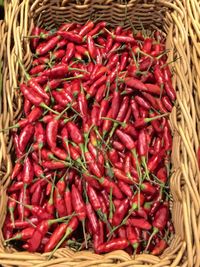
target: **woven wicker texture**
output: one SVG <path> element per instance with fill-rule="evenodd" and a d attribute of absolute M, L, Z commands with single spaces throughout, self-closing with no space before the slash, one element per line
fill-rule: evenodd
<path fill-rule="evenodd" d="M 200 13 L 199 0 L 142 0 L 119 1 L 109 0 L 79 0 L 75 1 L 69 0 L 14 0 L 10 1 L 5 0 L 5 24 L 0 22 L 0 36 L 1 40 L 0 61 L 4 63 L 0 68 L 3 78 L 3 90 L 0 89 L 0 128 L 5 128 L 14 124 L 20 116 L 23 102 L 17 86 L 17 80 L 22 78 L 16 55 L 22 60 L 27 68 L 31 65 L 31 53 L 28 39 L 23 37 L 30 35 L 34 22 L 37 23 L 39 18 L 41 24 L 52 28 L 67 20 L 72 20 L 83 23 L 90 18 L 105 20 L 111 22 L 114 26 L 119 24 L 128 27 L 130 19 L 137 28 L 141 26 L 162 29 L 167 39 L 167 46 L 170 50 L 168 61 L 172 61 L 178 57 L 181 58 L 170 65 L 175 71 L 173 83 L 177 91 L 177 102 L 170 117 L 171 127 L 174 135 L 172 156 L 173 174 L 170 181 L 170 187 L 173 198 L 172 209 L 172 217 L 175 228 L 175 235 L 169 248 L 167 248 L 161 257 L 157 257 L 149 255 L 137 255 L 133 258 L 123 251 L 117 251 L 103 255 L 99 255 L 86 251 L 76 253 L 68 249 L 59 249 L 51 260 L 47 261 L 48 254 L 32 254 L 24 252 L 17 252 L 10 248 L 3 246 L 3 236 L 0 230 L 0 264 L 4 266 L 32 266 L 36 267 L 53 266 L 75 266 L 84 267 L 88 266 L 109 267 L 113 266 L 124 267 L 132 266 L 137 267 L 147 266 L 162 267 L 200 267 L 200 174 L 196 157 L 196 152 L 199 145 L 200 113 L 199 105 L 200 97 Z M 13 148 L 12 141 L 8 132 L 4 133 L 0 132 L 0 173 L 1 177 L 0 192 L 0 229 L 2 228 L 6 213 L 6 189 L 9 184 L 9 175 L 12 169 L 12 162 L 11 157 Z"/>

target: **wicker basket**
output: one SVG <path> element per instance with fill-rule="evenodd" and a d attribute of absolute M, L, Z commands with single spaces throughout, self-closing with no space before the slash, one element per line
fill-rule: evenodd
<path fill-rule="evenodd" d="M 33 266 L 37 267 L 52 266 L 78 266 L 82 267 L 91 266 L 106 267 L 117 266 L 124 267 L 131 266 L 138 267 L 145 266 L 200 267 L 200 174 L 196 157 L 199 141 L 197 133 L 200 128 L 200 110 L 199 106 L 200 96 L 200 23 L 200 13 L 199 0 L 142 0 L 132 0 L 128 1 L 118 0 L 79 0 L 75 1 L 71 0 L 11 0 L 5 0 L 5 23 L 0 22 L 0 37 L 1 41 L 0 58 L 0 64 L 3 60 L 3 66 L 0 65 L 0 70 L 3 75 L 3 92 L 0 91 L 0 128 L 6 128 L 14 123 L 21 116 L 22 100 L 17 87 L 17 82 L 21 74 L 17 61 L 16 54 L 22 60 L 27 68 L 31 65 L 31 53 L 29 45 L 29 40 L 23 37 L 29 35 L 34 24 L 40 15 L 41 24 L 55 27 L 68 19 L 83 23 L 92 17 L 108 21 L 115 25 L 121 24 L 127 27 L 130 19 L 137 28 L 142 25 L 146 28 L 157 28 L 162 29 L 167 38 L 167 46 L 170 50 L 169 61 L 173 61 L 176 57 L 182 57 L 171 65 L 175 71 L 173 83 L 177 91 L 177 102 L 170 117 L 171 126 L 174 136 L 173 141 L 172 162 L 174 171 L 170 181 L 170 187 L 173 198 L 172 209 L 172 217 L 175 228 L 175 235 L 169 248 L 167 248 L 161 257 L 157 257 L 149 255 L 137 255 L 133 258 L 123 251 L 117 251 L 103 255 L 99 255 L 86 251 L 76 253 L 67 248 L 58 250 L 50 261 L 46 261 L 48 254 L 32 254 L 24 252 L 17 252 L 12 249 L 3 247 L 3 236 L 0 230 L 0 262 L 4 266 Z M 5 218 L 7 197 L 6 190 L 10 182 L 9 176 L 12 169 L 12 140 L 8 133 L 0 133 L 0 173 L 1 177 L 0 192 L 0 228 L 1 230 Z"/>

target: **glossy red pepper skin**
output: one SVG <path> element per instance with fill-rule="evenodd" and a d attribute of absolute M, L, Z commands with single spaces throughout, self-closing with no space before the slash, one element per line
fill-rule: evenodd
<path fill-rule="evenodd" d="M 34 133 L 34 126 L 30 124 L 29 124 L 23 128 L 19 136 L 19 147 L 20 151 L 24 152 L 25 149 L 27 145 L 31 139 Z"/>
<path fill-rule="evenodd" d="M 127 225 L 132 225 L 132 226 L 140 228 L 146 230 L 150 230 L 152 227 L 150 223 L 146 220 L 141 218 L 142 219 L 131 218 L 127 220 Z"/>
<path fill-rule="evenodd" d="M 86 209 L 85 204 L 80 193 L 76 187 L 74 186 L 76 185 L 72 185 L 71 198 L 72 196 L 72 204 L 73 208 L 77 214 L 78 217 L 80 221 L 82 221 L 86 219 Z"/>
<path fill-rule="evenodd" d="M 56 143 L 58 128 L 59 123 L 58 120 L 54 119 L 52 119 L 52 120 L 48 122 L 46 128 L 46 132 L 47 142 L 50 148 L 52 149 L 56 148 Z"/>
<path fill-rule="evenodd" d="M 126 249 L 124 248 L 128 247 L 129 243 L 127 239 L 125 238 L 116 238 L 114 239 L 113 239 L 98 246 L 97 251 L 97 253 L 105 253 L 115 250 Z"/>
<path fill-rule="evenodd" d="M 112 222 L 113 225 L 115 226 L 120 225 L 120 224 L 128 211 L 129 207 L 129 201 L 130 200 L 126 199 L 122 201 L 121 202 L 121 203 L 119 207 L 117 208 L 116 209 L 113 215 Z"/>

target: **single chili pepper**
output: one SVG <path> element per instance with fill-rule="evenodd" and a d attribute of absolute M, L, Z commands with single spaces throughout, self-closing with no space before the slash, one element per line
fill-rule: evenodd
<path fill-rule="evenodd" d="M 72 196 L 72 204 L 73 208 L 77 214 L 77 215 L 79 219 L 79 220 L 83 222 L 85 220 L 86 216 L 86 211 L 85 204 L 83 200 L 81 195 L 75 186 L 76 185 L 72 185 L 71 198 Z"/>
<path fill-rule="evenodd" d="M 168 151 L 172 149 L 172 137 L 171 132 L 169 128 L 169 125 L 165 125 L 163 130 L 163 134 L 164 148 L 167 152 Z"/>
<path fill-rule="evenodd" d="M 67 161 L 69 158 L 68 152 L 67 154 L 64 149 L 57 147 L 56 147 L 52 149 L 51 150 L 56 157 L 62 160 Z"/>
<path fill-rule="evenodd" d="M 135 148 L 135 143 L 131 136 L 122 131 L 123 130 L 117 129 L 116 132 L 116 134 L 121 141 L 125 146 L 127 149 L 132 150 Z"/>
<path fill-rule="evenodd" d="M 88 34 L 88 35 L 93 36 L 98 33 L 100 32 L 100 30 L 104 28 L 105 26 L 106 28 L 107 22 L 103 21 L 102 21 L 98 23 L 97 23 L 95 27 L 95 28 L 92 29 Z"/>
<path fill-rule="evenodd" d="M 29 122 L 29 123 L 33 123 L 34 122 L 40 118 L 42 114 L 43 113 L 41 108 L 39 107 L 34 107 L 27 117 Z"/>
<path fill-rule="evenodd" d="M 84 140 L 83 141 L 83 136 L 79 129 L 76 125 L 76 124 L 70 121 L 66 124 L 67 128 L 67 129 L 69 133 L 69 134 L 73 141 L 74 142 L 77 144 L 83 144 Z"/>
<path fill-rule="evenodd" d="M 167 172 L 166 167 L 162 167 L 157 171 L 156 176 L 161 182 L 165 184 L 167 181 Z"/>
<path fill-rule="evenodd" d="M 23 106 L 24 113 L 27 117 L 28 115 L 29 114 L 31 110 L 32 104 L 26 97 L 24 100 L 24 108 Z"/>
<path fill-rule="evenodd" d="M 128 62 L 128 58 L 129 56 L 127 52 L 123 52 L 120 58 L 120 71 L 123 71 L 126 67 Z"/>
<path fill-rule="evenodd" d="M 99 121 L 99 113 L 100 109 L 99 104 L 95 102 L 94 104 L 93 102 L 93 107 L 91 111 L 91 121 L 92 125 L 97 126 Z"/>
<path fill-rule="evenodd" d="M 53 233 L 49 239 L 49 240 L 45 246 L 44 251 L 44 252 L 48 252 L 52 251 L 50 255 L 51 256 L 52 256 L 58 247 L 62 244 L 64 240 L 68 237 L 77 229 L 79 222 L 77 218 L 78 217 L 72 217 L 68 224 L 64 223 L 60 224 Z"/>
<path fill-rule="evenodd" d="M 94 234 L 93 237 L 93 245 L 95 252 L 97 252 L 98 246 L 104 242 L 104 224 L 103 222 L 99 220 L 98 222 L 99 226 L 99 232 Z"/>
<path fill-rule="evenodd" d="M 135 99 L 138 104 L 145 109 L 150 110 L 151 108 L 151 107 L 150 103 L 143 98 L 139 96 L 135 96 Z"/>
<path fill-rule="evenodd" d="M 167 113 L 168 111 L 163 104 L 160 98 L 157 98 L 156 101 L 158 106 L 158 110 L 159 109 L 161 113 Z"/>
<path fill-rule="evenodd" d="M 66 162 L 64 163 L 65 162 L 54 161 L 56 160 L 49 161 L 45 160 L 47 161 L 42 161 L 42 165 L 43 167 L 48 169 L 51 170 L 62 169 L 70 165 Z"/>
<path fill-rule="evenodd" d="M 10 193 L 15 192 L 22 189 L 24 184 L 23 183 L 22 181 L 18 181 L 20 182 L 16 182 L 11 185 L 8 189 L 9 194 Z"/>
<path fill-rule="evenodd" d="M 40 64 L 42 65 L 38 65 L 32 68 L 31 69 L 29 72 L 29 73 L 31 76 L 36 75 L 42 73 L 45 69 L 46 71 L 47 65 L 45 64 Z"/>
<path fill-rule="evenodd" d="M 32 49 L 34 52 L 37 47 L 39 43 L 40 38 L 39 37 L 37 38 L 31 38 L 30 43 Z M 33 36 L 39 36 L 42 31 L 42 29 L 40 27 L 36 26 L 35 26 L 32 31 L 31 34 Z"/>
<path fill-rule="evenodd" d="M 17 162 L 14 167 L 12 171 L 11 178 L 12 181 L 15 177 L 17 177 L 19 173 L 20 173 L 22 168 L 22 164 L 18 162 Z"/>
<path fill-rule="evenodd" d="M 142 218 L 140 219 L 133 218 L 129 218 L 127 221 L 127 225 L 129 225 L 140 228 L 146 230 L 150 230 L 152 227 L 150 223 L 146 220 Z"/>
<path fill-rule="evenodd" d="M 96 162 L 95 158 L 92 156 L 90 152 L 89 152 L 87 147 L 85 147 L 84 150 L 85 159 L 86 159 L 88 167 L 93 174 L 98 177 L 101 178 L 103 174 L 102 173 L 97 163 Z"/>
<path fill-rule="evenodd" d="M 41 64 L 47 64 L 49 61 L 49 57 L 47 56 L 42 56 L 44 57 L 40 57 L 33 60 L 32 65 L 33 66 L 37 66 Z"/>
<path fill-rule="evenodd" d="M 15 229 L 23 229 L 29 227 L 30 227 L 31 223 L 37 225 L 38 223 L 38 218 L 34 216 L 30 217 L 29 216 L 29 221 L 22 221 L 21 219 L 15 220 L 15 224 L 14 224 L 11 222 L 10 222 L 6 224 L 9 229 L 11 228 L 12 230 L 12 228 Z"/>
<path fill-rule="evenodd" d="M 15 240 L 22 240 L 24 241 L 32 237 L 33 233 L 35 229 L 32 227 L 28 227 L 22 230 L 22 231 L 17 233 L 12 237 L 4 241 L 7 242 L 5 243 Z"/>
<path fill-rule="evenodd" d="M 102 244 L 98 246 L 97 251 L 97 253 L 106 253 L 114 250 L 118 250 L 127 248 L 129 245 L 129 241 L 125 238 L 113 238 L 113 239 Z"/>
<path fill-rule="evenodd" d="M 107 53 L 111 50 L 113 43 L 113 39 L 111 35 L 108 35 L 106 44 L 105 51 Z"/>
<path fill-rule="evenodd" d="M 111 55 L 107 64 L 107 67 L 111 70 L 114 68 L 119 61 L 119 55 L 118 54 L 114 54 L 112 55 Z"/>
<path fill-rule="evenodd" d="M 112 163 L 113 164 L 119 161 L 119 156 L 117 150 L 116 151 L 113 147 L 112 149 L 108 151 L 108 155 L 109 159 Z"/>
<path fill-rule="evenodd" d="M 115 211 L 113 215 L 112 222 L 113 225 L 116 226 L 120 224 L 121 224 L 122 221 L 128 211 L 129 207 L 129 201 L 130 200 L 126 199 L 121 201 L 121 205 L 115 209 Z"/>
<path fill-rule="evenodd" d="M 50 148 L 52 149 L 56 148 L 56 143 L 58 128 L 59 123 L 57 119 L 53 118 L 49 123 L 48 121 L 46 128 L 46 132 L 47 142 Z"/>
<path fill-rule="evenodd" d="M 135 230 L 135 227 L 133 227 L 130 225 L 128 225 L 126 229 L 126 235 L 134 250 L 136 250 L 137 249 L 139 245 L 139 241 L 140 241 L 137 234 Z"/>
<path fill-rule="evenodd" d="M 71 42 L 67 44 L 66 53 L 62 60 L 62 62 L 66 64 L 69 63 L 70 59 L 71 60 L 75 53 L 75 47 L 74 43 Z"/>
<path fill-rule="evenodd" d="M 96 102 L 98 103 L 102 102 L 104 97 L 105 97 L 106 89 L 107 88 L 105 84 L 101 85 L 96 93 L 95 98 Z"/>
<path fill-rule="evenodd" d="M 154 68 L 154 75 L 157 82 L 161 87 L 163 87 L 165 83 L 164 81 L 164 77 L 162 71 L 159 66 L 160 65 L 156 65 Z"/>
<path fill-rule="evenodd" d="M 67 212 L 67 215 L 71 215 L 73 211 L 72 205 L 72 201 L 71 192 L 68 186 L 66 186 L 66 189 L 64 195 L 65 204 Z"/>
<path fill-rule="evenodd" d="M 31 200 L 31 204 L 34 205 L 39 205 L 40 203 L 42 193 L 42 189 L 41 184 L 38 184 L 38 185 L 32 195 Z"/>
<path fill-rule="evenodd" d="M 65 39 L 69 41 L 74 43 L 81 44 L 83 40 L 84 39 L 80 36 L 71 32 L 61 31 L 57 31 L 57 34 L 61 36 Z"/>
<path fill-rule="evenodd" d="M 28 124 L 28 125 L 24 127 L 21 131 L 20 135 L 19 136 L 19 148 L 21 152 L 22 150 L 22 153 L 25 149 L 28 143 L 32 137 L 34 133 L 34 126 L 33 126 L 30 124 Z"/>
<path fill-rule="evenodd" d="M 155 246 L 151 252 L 152 255 L 156 255 L 156 256 L 161 254 L 167 246 L 168 245 L 166 241 L 167 240 L 161 239 L 159 241 Z"/>
<path fill-rule="evenodd" d="M 131 100 L 131 104 L 132 114 L 135 120 L 137 120 L 139 117 L 139 108 L 137 102 L 136 103 L 135 99 L 132 98 Z"/>
<path fill-rule="evenodd" d="M 149 250 L 148 249 L 153 237 L 160 231 L 162 231 L 165 227 L 167 223 L 169 216 L 169 208 L 167 206 L 163 205 L 161 205 L 155 214 L 155 215 L 154 219 L 152 223 L 153 227 L 153 231 L 149 239 L 145 250 Z"/>
<path fill-rule="evenodd" d="M 155 170 L 162 159 L 162 157 L 165 152 L 166 151 L 161 150 L 163 151 L 161 151 L 158 153 L 152 156 L 148 159 L 147 167 L 149 171 L 149 172 L 153 172 Z"/>
<path fill-rule="evenodd" d="M 126 175 L 126 173 L 116 168 L 111 169 L 113 170 L 114 175 L 118 180 L 122 181 L 127 184 L 135 184 L 135 181 L 131 178 L 133 177 L 128 177 L 130 176 Z"/>
<path fill-rule="evenodd" d="M 59 35 L 56 36 L 51 38 L 51 39 L 44 43 L 42 43 L 40 47 L 37 47 L 36 51 L 36 55 L 41 55 L 39 56 L 43 55 L 47 54 L 47 53 L 55 48 L 57 44 L 60 40 L 61 39 Z"/>
<path fill-rule="evenodd" d="M 129 87 L 133 88 L 133 89 L 141 91 L 145 91 L 148 92 L 148 90 L 146 86 L 147 85 L 143 83 L 139 80 L 132 77 L 126 77 L 124 80 L 125 84 Z"/>
<path fill-rule="evenodd" d="M 173 108 L 173 106 L 168 96 L 163 96 L 161 100 L 163 104 L 167 110 L 167 111 L 171 112 Z"/>
<path fill-rule="evenodd" d="M 54 199 L 55 207 L 58 213 L 59 217 L 63 217 L 67 215 L 67 212 L 65 204 L 63 197 L 60 193 L 58 189 L 56 188 L 54 191 Z"/>
<path fill-rule="evenodd" d="M 32 182 L 34 175 L 34 171 L 32 162 L 30 158 L 31 157 L 26 157 L 25 161 L 24 159 L 23 174 L 23 180 L 25 188 Z"/>
<path fill-rule="evenodd" d="M 123 151 L 125 148 L 125 146 L 121 143 L 115 140 L 112 142 L 112 144 L 113 148 L 119 151 Z"/>
<path fill-rule="evenodd" d="M 78 94 L 78 99 L 77 99 L 79 107 L 80 113 L 82 117 L 83 120 L 86 121 L 87 121 L 88 113 L 88 105 L 87 100 L 83 89 L 81 86 L 81 90 Z"/>
<path fill-rule="evenodd" d="M 133 197 L 133 193 L 130 187 L 131 186 L 129 186 L 124 182 L 119 180 L 118 183 L 118 185 L 120 189 L 127 197 L 132 198 Z"/>
<path fill-rule="evenodd" d="M 24 216 L 26 218 L 29 216 L 30 212 L 30 210 L 26 208 L 24 208 L 24 206 L 23 205 L 25 205 L 27 206 L 30 202 L 29 190 L 27 188 L 25 191 L 23 187 L 20 192 L 18 200 L 20 201 L 15 200 L 18 204 L 17 208 L 18 214 L 20 219 L 23 220 Z M 24 182 L 23 185 L 24 187 Z M 23 204 L 22 206 L 22 202 Z"/>
<path fill-rule="evenodd" d="M 85 191 L 86 201 L 86 205 L 85 205 L 87 217 L 90 223 L 92 232 L 94 234 L 98 234 L 100 229 L 99 230 L 99 226 L 97 218 L 95 213 L 93 209 L 91 204 L 90 203 L 86 192 Z"/>
<path fill-rule="evenodd" d="M 95 96 L 95 93 L 96 95 L 98 89 L 101 85 L 105 84 L 105 83 L 107 79 L 108 78 L 104 75 L 101 77 L 92 84 L 87 92 L 87 94 L 86 98 L 89 98 Z"/>
<path fill-rule="evenodd" d="M 86 187 L 88 198 L 89 196 L 89 200 L 92 206 L 95 211 L 99 211 L 101 208 L 101 204 L 99 200 L 98 196 L 94 188 L 87 183 Z"/>

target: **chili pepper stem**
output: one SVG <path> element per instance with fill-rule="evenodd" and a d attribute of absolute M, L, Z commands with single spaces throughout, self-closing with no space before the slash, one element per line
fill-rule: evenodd
<path fill-rule="evenodd" d="M 145 156 L 142 156 L 141 158 L 143 166 L 144 166 L 145 172 L 145 173 L 147 180 L 150 180 L 148 167 L 147 166 Z"/>
<path fill-rule="evenodd" d="M 148 250 L 150 244 L 152 240 L 152 239 L 154 236 L 155 235 L 158 233 L 158 229 L 156 228 L 155 227 L 150 237 L 149 238 L 148 242 L 144 251 L 145 254 Z"/>
<path fill-rule="evenodd" d="M 54 110 L 49 107 L 44 103 L 41 103 L 40 106 L 45 109 L 46 109 L 55 114 L 60 115 L 60 113 Z"/>
<path fill-rule="evenodd" d="M 15 227 L 15 223 L 14 214 L 14 209 L 13 208 L 9 208 L 10 215 L 11 217 L 11 221 L 13 225 L 13 227 Z"/>

